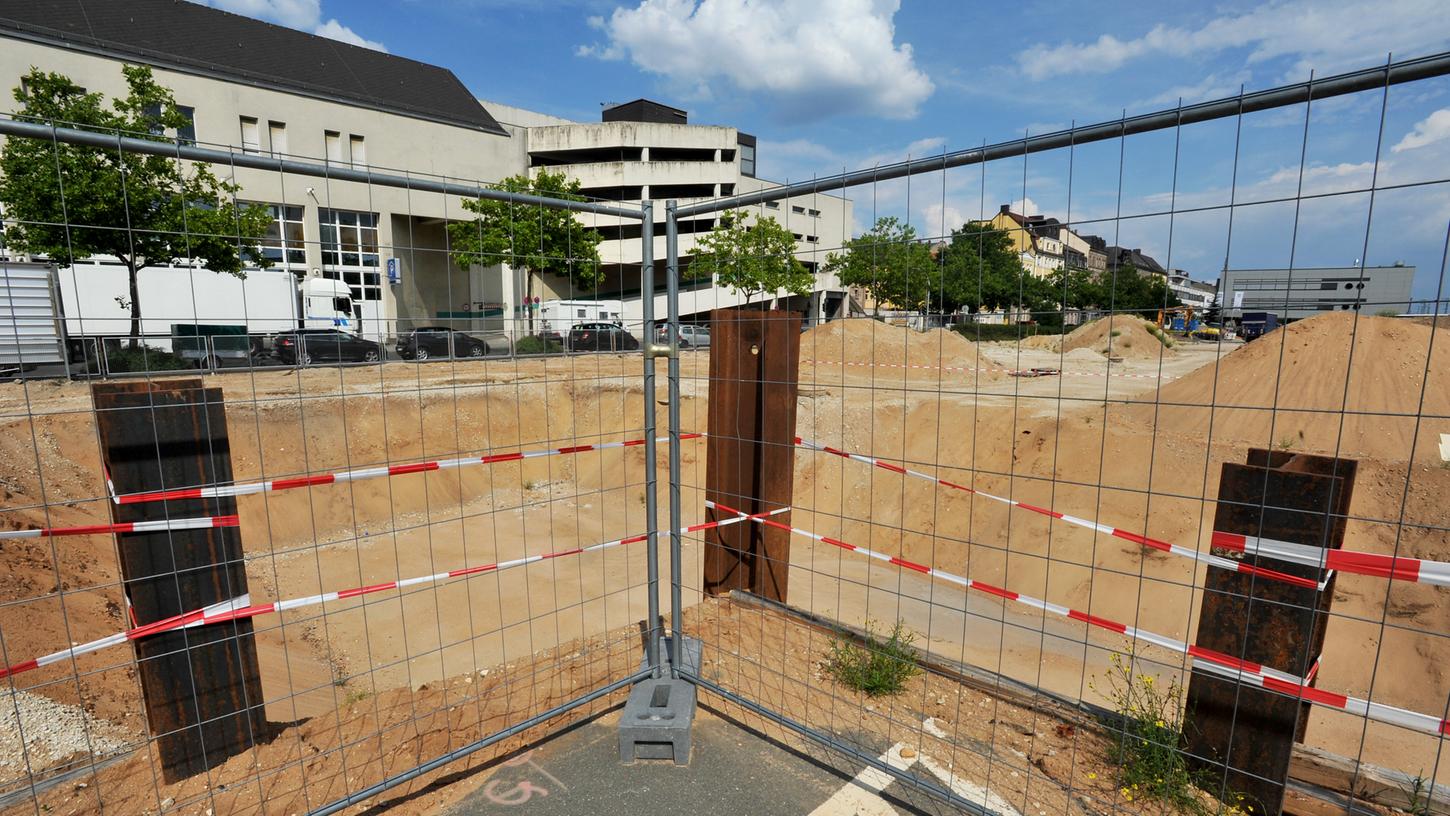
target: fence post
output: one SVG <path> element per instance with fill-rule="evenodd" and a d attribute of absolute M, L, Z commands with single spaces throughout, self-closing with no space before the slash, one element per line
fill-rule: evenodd
<path fill-rule="evenodd" d="M 265 738 L 266 721 L 252 621 L 246 620 L 177 630 L 136 640 L 135 651 L 149 729 L 156 742 L 165 781 L 172 782 L 216 766 Z M 231 482 L 232 478 L 229 445 L 221 388 L 204 388 L 200 379 L 93 383 L 92 392 L 104 463 L 117 494 Z M 142 625 L 247 595 L 247 579 L 239 534 L 236 526 L 165 532 L 120 534 L 116 536 L 121 575 L 133 625 Z M 116 523 L 236 514 L 236 499 L 228 497 L 111 505 L 112 520 Z"/>
<path fill-rule="evenodd" d="M 792 506 L 794 446 L 801 313 L 734 308 L 713 311 L 710 354 L 706 499 L 749 514 Z M 704 592 L 717 596 L 739 589 L 779 602 L 786 602 L 791 533 L 780 528 L 758 524 L 737 524 L 710 529 L 706 534 L 703 571 Z M 707 521 L 733 518 L 735 513 L 709 508 Z M 789 524 L 789 512 L 773 517 L 778 522 Z"/>
<path fill-rule="evenodd" d="M 1302 738 L 1310 705 L 1261 688 L 1193 670 L 1188 688 L 1185 739 L 1191 762 L 1224 782 L 1227 790 L 1245 794 L 1257 814 L 1280 814 L 1294 743 Z M 1207 573 L 1196 642 L 1198 646 L 1305 678 L 1321 654 L 1334 588 L 1333 575 L 1318 567 L 1296 565 L 1215 548 L 1213 553 L 1319 582 L 1330 575 L 1323 591 L 1215 568 Z M 1213 530 L 1275 539 L 1329 549 L 1341 548 L 1358 463 L 1354 460 L 1251 448 L 1245 464 L 1223 464 Z"/>

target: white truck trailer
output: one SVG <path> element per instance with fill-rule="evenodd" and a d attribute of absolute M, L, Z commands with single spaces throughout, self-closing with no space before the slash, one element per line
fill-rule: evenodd
<path fill-rule="evenodd" d="M 622 300 L 555 300 L 541 302 L 534 323 L 534 333 L 543 336 L 567 337 L 570 329 L 577 323 L 592 322 L 622 322 Z"/>
<path fill-rule="evenodd" d="M 0 373 L 30 370 L 41 365 L 64 365 L 66 361 L 64 326 L 54 267 L 46 264 L 12 261 L 0 256 Z"/>

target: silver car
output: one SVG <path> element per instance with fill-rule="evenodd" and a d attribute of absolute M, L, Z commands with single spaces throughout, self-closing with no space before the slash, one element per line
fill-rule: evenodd
<path fill-rule="evenodd" d="M 680 325 L 680 344 L 682 348 L 695 347 L 707 349 L 710 345 L 710 331 L 708 326 L 686 325 Z M 662 343 L 668 340 L 667 326 L 659 325 L 656 329 L 656 342 Z"/>

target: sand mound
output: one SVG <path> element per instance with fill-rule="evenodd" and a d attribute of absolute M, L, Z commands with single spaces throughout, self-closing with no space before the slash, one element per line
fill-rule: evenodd
<path fill-rule="evenodd" d="M 833 321 L 816 327 L 801 335 L 801 360 L 855 367 L 874 367 L 879 375 L 894 367 L 945 370 L 955 373 L 973 369 L 984 369 L 976 372 L 984 380 L 1005 378 L 1005 374 L 997 370 L 1004 364 L 990 356 L 976 344 L 950 330 L 934 329 L 923 332 L 886 324 L 877 320 L 857 318 Z"/>
<path fill-rule="evenodd" d="M 1133 315 L 1111 315 L 1079 327 L 1063 338 L 1061 348 L 1065 351 L 1084 348 L 1109 356 L 1130 359 L 1157 359 L 1162 355 L 1173 354 L 1148 329 L 1149 324 L 1140 317 Z"/>
<path fill-rule="evenodd" d="M 1246 441 L 1258 445 L 1402 460 L 1412 457 L 1439 459 L 1435 447 L 1440 433 L 1450 432 L 1450 424 L 1441 418 L 1450 413 L 1450 330 L 1396 319 L 1333 313 L 1294 323 L 1230 353 L 1216 366 L 1207 366 L 1159 391 L 1162 402 L 1215 407 L 1211 431 L 1215 439 Z M 1200 412 L 1191 414 L 1191 432 L 1210 432 L 1207 416 Z"/>
<path fill-rule="evenodd" d="M 1035 335 L 1021 340 L 1021 347 L 1057 352 L 1060 348 L 1062 337 L 1059 335 Z"/>

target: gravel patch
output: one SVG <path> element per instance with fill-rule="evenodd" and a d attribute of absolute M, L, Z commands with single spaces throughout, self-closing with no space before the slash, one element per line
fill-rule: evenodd
<path fill-rule="evenodd" d="M 43 696 L 23 691 L 0 692 L 0 767 L 7 775 L 38 771 L 80 754 L 92 754 L 98 757 L 125 749 L 131 742 L 125 729 L 89 714 L 78 706 L 59 703 Z"/>

